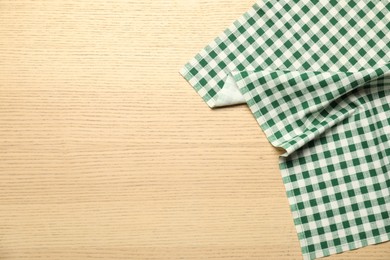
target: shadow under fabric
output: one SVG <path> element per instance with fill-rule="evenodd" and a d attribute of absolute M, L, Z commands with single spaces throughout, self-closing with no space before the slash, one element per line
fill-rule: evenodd
<path fill-rule="evenodd" d="M 247 104 L 272 146 L 284 148 L 286 152 L 280 156 L 279 164 L 304 259 L 313 259 L 390 240 L 390 29 L 390 1 L 333 1 L 321 2 L 312 0 L 288 1 L 265 1 L 255 4 L 251 8 L 185 65 L 180 72 L 211 108 L 240 104 Z"/>

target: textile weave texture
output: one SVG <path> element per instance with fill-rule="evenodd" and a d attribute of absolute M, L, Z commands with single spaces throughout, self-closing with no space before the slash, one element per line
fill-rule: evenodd
<path fill-rule="evenodd" d="M 255 4 L 244 14 L 185 65 L 180 72 L 210 107 L 215 107 L 246 103 L 272 145 L 287 150 L 279 159 L 279 164 L 304 259 L 313 259 L 389 240 L 390 236 L 390 77 L 390 1 L 339 1 L 289 0 L 273 1 L 265 0 Z"/>

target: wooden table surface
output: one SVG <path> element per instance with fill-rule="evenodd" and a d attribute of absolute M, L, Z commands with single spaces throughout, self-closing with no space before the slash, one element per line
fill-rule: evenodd
<path fill-rule="evenodd" d="M 211 110 L 178 73 L 180 67 L 251 6 L 253 1 L 204 0 L 110 1 L 89 0 L 65 1 L 0 0 L 0 259 L 302 259 L 299 246 L 277 164 L 279 152 L 269 144 L 246 106 L 240 106 Z M 390 242 L 334 256 L 329 259 L 390 259 Z"/>

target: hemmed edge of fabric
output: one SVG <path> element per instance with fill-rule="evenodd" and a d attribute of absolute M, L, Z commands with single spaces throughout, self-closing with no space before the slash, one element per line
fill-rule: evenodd
<path fill-rule="evenodd" d="M 180 75 L 187 81 L 203 100 L 210 108 L 214 108 L 215 106 L 215 102 L 214 98 L 205 91 L 202 96 L 202 93 L 203 87 L 198 81 L 194 81 L 195 78 L 187 68 L 188 62 L 186 65 L 182 67 L 179 71 Z"/>

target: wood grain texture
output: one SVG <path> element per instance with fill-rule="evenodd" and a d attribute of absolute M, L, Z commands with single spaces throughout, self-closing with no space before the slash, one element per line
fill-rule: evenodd
<path fill-rule="evenodd" d="M 254 1 L 203 0 L 111 1 L 57 1 L 0 0 L 0 259 L 301 259 L 299 246 L 277 164 L 278 152 L 269 144 L 246 106 L 210 110 L 178 73 L 181 66 L 252 5 Z M 330 257 L 334 259 L 390 259 L 390 244 L 386 243 Z"/>

